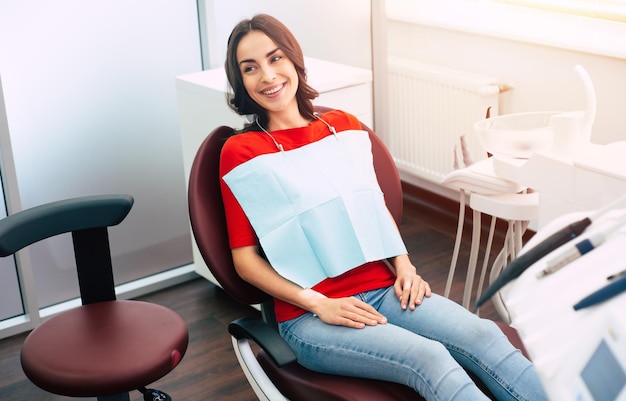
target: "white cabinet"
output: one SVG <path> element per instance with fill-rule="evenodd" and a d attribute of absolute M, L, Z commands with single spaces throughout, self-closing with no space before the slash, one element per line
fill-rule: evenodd
<path fill-rule="evenodd" d="M 190 169 L 197 150 L 202 142 L 211 131 L 217 127 L 223 125 L 241 128 L 244 123 L 243 117 L 233 112 L 227 105 L 227 80 L 223 68 L 219 68 L 180 76 L 176 79 L 185 179 L 188 183 Z M 309 84 L 320 93 L 314 104 L 343 110 L 353 114 L 369 127 L 373 127 L 372 73 L 370 70 L 309 58 L 305 58 Z M 217 284 L 204 262 L 194 242 L 193 247 L 193 255 L 196 272 Z"/>
<path fill-rule="evenodd" d="M 500 176 L 533 189 L 540 193 L 538 228 L 540 229 L 555 219 L 566 214 L 586 210 L 597 210 L 621 198 L 615 208 L 623 208 L 626 201 L 626 171 L 623 160 L 626 149 L 626 141 L 619 141 L 604 145 L 589 143 L 582 145 L 570 159 L 560 155 L 536 153 L 528 159 L 515 159 L 499 156 L 494 156 L 494 172 Z"/>

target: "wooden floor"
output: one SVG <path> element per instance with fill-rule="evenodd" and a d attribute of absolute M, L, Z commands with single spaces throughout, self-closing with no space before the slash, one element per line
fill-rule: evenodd
<path fill-rule="evenodd" d="M 158 388 L 170 394 L 175 401 L 206 401 L 210 400 L 231 401 L 255 401 L 256 397 L 250 388 L 237 362 L 226 327 L 230 321 L 238 317 L 259 315 L 256 310 L 233 301 L 220 289 L 203 279 L 198 279 L 146 296 L 141 299 L 167 306 L 180 314 L 188 325 L 190 336 L 188 351 L 181 363 L 173 372 L 150 387 Z M 421 275 L 430 282 L 433 291 L 443 294 L 453 248 L 456 222 L 425 209 L 405 207 L 404 219 L 401 230 L 413 261 Z M 21 370 L 19 355 L 21 345 L 26 335 L 22 334 L 0 341 L 0 401 L 19 401 L 32 400 L 41 401 L 78 400 L 46 393 L 30 383 Z M 465 270 L 463 266 L 467 263 L 469 248 L 467 238 L 463 243 L 451 298 L 457 301 L 461 300 Z M 499 317 L 489 301 L 481 311 L 481 316 L 499 321 Z M 139 391 L 131 395 L 131 400 L 138 401 L 143 399 Z"/>

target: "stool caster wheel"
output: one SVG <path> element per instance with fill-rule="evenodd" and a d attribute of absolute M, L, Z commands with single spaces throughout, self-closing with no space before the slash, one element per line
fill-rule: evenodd
<path fill-rule="evenodd" d="M 148 389 L 143 388 L 138 390 L 143 394 L 144 401 L 172 401 L 172 398 L 167 394 L 159 390 L 153 389 Z"/>

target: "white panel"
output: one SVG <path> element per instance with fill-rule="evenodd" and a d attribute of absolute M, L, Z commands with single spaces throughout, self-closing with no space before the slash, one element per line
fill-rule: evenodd
<path fill-rule="evenodd" d="M 123 224 L 111 230 L 116 279 L 120 283 L 191 262 L 192 258 L 190 245 L 182 157 L 176 109 L 175 76 L 201 69 L 196 4 L 193 0 L 148 0 L 92 2 L 77 0 L 7 0 L 0 3 L 0 69 L 3 79 L 8 120 L 23 208 L 59 199 L 88 194 L 120 192 L 135 196 L 135 206 Z M 77 295 L 69 237 L 38 244 L 33 255 L 33 264 L 41 268 L 35 275 L 42 306 Z"/>
<path fill-rule="evenodd" d="M 4 218 L 7 214 L 7 203 L 12 204 L 19 203 L 19 199 L 12 203 L 8 192 L 16 192 L 15 183 L 15 176 L 6 115 L 4 101 L 1 78 L 0 80 L 0 185 L 0 218 Z M 0 321 L 12 317 L 20 315 L 24 313 L 15 261 L 14 257 L 4 257 L 0 259 Z"/>

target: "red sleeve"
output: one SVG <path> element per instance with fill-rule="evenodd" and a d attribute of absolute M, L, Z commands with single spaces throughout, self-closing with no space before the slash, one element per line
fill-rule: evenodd
<path fill-rule="evenodd" d="M 345 130 L 352 130 L 350 129 L 358 130 L 362 129 L 361 123 L 356 116 L 346 112 L 339 110 L 334 110 L 320 116 L 327 121 L 336 128 L 338 132 Z"/>
<path fill-rule="evenodd" d="M 258 240 L 254 231 L 246 215 L 225 181 L 221 178 L 220 182 L 222 197 L 224 204 L 227 225 L 230 245 L 231 248 L 254 245 L 258 245 Z M 240 164 L 250 159 L 253 155 L 246 152 L 251 148 L 245 144 L 236 136 L 233 136 L 225 143 L 220 156 L 220 178 Z"/>
<path fill-rule="evenodd" d="M 351 129 L 362 129 L 361 123 L 354 115 L 347 113 L 345 113 L 346 117 L 347 117 L 351 127 L 353 128 Z"/>

